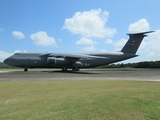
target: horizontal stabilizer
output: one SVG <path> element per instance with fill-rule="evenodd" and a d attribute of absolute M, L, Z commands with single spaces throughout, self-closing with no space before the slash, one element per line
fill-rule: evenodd
<path fill-rule="evenodd" d="M 136 33 L 129 33 L 126 35 L 143 35 L 149 33 L 156 32 L 154 31 L 150 31 L 146 32 Z"/>

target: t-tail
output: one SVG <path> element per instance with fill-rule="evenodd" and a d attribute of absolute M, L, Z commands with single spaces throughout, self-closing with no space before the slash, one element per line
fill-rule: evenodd
<path fill-rule="evenodd" d="M 144 32 L 132 34 L 126 34 L 129 35 L 129 39 L 125 45 L 122 49 L 121 52 L 126 53 L 132 54 L 136 54 L 137 51 L 144 37 L 148 35 L 144 35 L 148 33 L 155 32 L 153 31 L 147 31 L 149 32 Z"/>

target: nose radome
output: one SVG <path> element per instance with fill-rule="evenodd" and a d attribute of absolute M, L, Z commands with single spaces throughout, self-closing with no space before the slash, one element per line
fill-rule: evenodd
<path fill-rule="evenodd" d="M 13 60 L 13 59 L 9 57 L 10 58 L 5 59 L 4 62 L 5 64 L 10 65 L 12 66 L 14 61 Z"/>
<path fill-rule="evenodd" d="M 8 58 L 4 60 L 3 63 L 8 64 Z"/>
<path fill-rule="evenodd" d="M 6 58 L 4 61 L 5 64 L 12 66 L 16 66 L 17 64 L 17 59 L 13 56 Z"/>

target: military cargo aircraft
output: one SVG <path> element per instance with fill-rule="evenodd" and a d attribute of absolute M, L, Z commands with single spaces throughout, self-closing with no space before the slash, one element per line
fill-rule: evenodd
<path fill-rule="evenodd" d="M 126 34 L 129 35 L 129 39 L 122 49 L 120 49 L 122 50 L 117 52 L 95 53 L 84 53 L 86 54 L 78 53 L 16 53 L 8 58 L 4 60 L 4 63 L 12 66 L 25 68 L 24 69 L 24 71 L 28 71 L 28 68 L 62 68 L 62 71 L 67 71 L 69 67 L 70 69 L 71 67 L 72 71 L 79 71 L 80 68 L 88 68 L 100 66 L 109 64 L 132 58 L 138 56 L 136 53 L 144 37 L 148 35 L 145 34 L 150 33 L 155 31 L 147 31 L 149 32 L 145 32 L 130 34 Z"/>

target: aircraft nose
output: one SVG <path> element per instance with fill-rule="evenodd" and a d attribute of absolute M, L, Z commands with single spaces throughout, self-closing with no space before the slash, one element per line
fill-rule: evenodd
<path fill-rule="evenodd" d="M 14 60 L 13 59 L 9 57 L 10 58 L 5 59 L 4 62 L 5 64 L 13 66 L 14 64 Z"/>
<path fill-rule="evenodd" d="M 4 60 L 5 65 L 6 64 L 9 64 L 10 62 L 9 63 L 10 60 L 8 58 Z"/>

